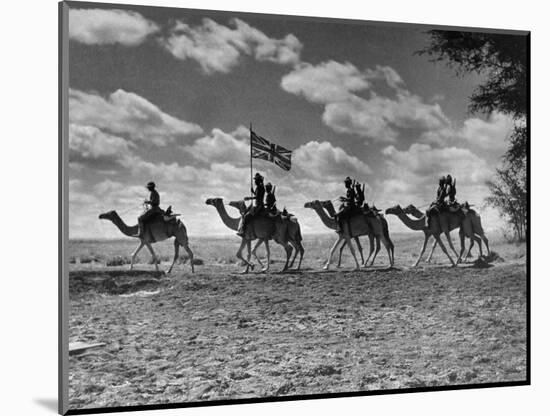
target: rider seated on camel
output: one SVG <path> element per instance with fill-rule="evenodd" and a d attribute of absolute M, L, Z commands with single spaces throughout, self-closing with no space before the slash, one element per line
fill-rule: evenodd
<path fill-rule="evenodd" d="M 244 198 L 245 201 L 253 200 L 254 202 L 250 209 L 242 216 L 239 225 L 237 235 L 242 236 L 244 235 L 244 230 L 246 225 L 251 218 L 261 212 L 264 208 L 264 200 L 265 190 L 263 182 L 263 177 L 260 173 L 256 173 L 254 177 L 254 181 L 256 188 L 251 190 L 253 196 Z"/>
<path fill-rule="evenodd" d="M 265 209 L 267 213 L 273 216 L 277 214 L 278 214 L 278 210 L 276 206 L 275 187 L 271 183 L 267 183 L 265 186 L 266 195 L 265 198 Z"/>
<path fill-rule="evenodd" d="M 453 179 L 451 175 L 449 174 L 446 178 L 446 191 L 448 199 L 448 205 L 450 210 L 454 212 L 458 210 L 460 207 L 457 201 L 456 200 L 456 179 Z"/>
<path fill-rule="evenodd" d="M 149 182 L 146 186 L 150 193 L 149 198 L 150 199 L 143 201 L 147 208 L 145 212 L 138 218 L 138 237 L 142 238 L 144 234 L 144 226 L 146 222 L 157 214 L 163 212 L 160 208 L 160 198 L 159 194 L 155 188 L 156 188 L 155 182 Z"/>
<path fill-rule="evenodd" d="M 426 226 L 429 227 L 431 217 L 435 212 L 439 212 L 445 205 L 445 198 L 447 195 L 447 188 L 446 179 L 443 175 L 439 180 L 439 186 L 437 190 L 437 194 L 436 201 L 432 202 L 426 212 Z"/>
<path fill-rule="evenodd" d="M 341 220 L 347 217 L 355 207 L 356 201 L 356 195 L 352 185 L 352 180 L 349 176 L 345 178 L 344 182 L 346 189 L 346 195 L 340 198 L 342 202 L 337 213 L 335 215 L 337 226 L 337 232 L 342 231 Z"/>

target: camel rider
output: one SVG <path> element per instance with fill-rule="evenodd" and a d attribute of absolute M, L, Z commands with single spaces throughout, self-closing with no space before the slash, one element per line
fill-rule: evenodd
<path fill-rule="evenodd" d="M 149 198 L 150 199 L 143 201 L 147 208 L 145 212 L 138 218 L 138 224 L 139 228 L 138 237 L 142 239 L 144 232 L 144 228 L 145 222 L 155 215 L 161 212 L 160 205 L 160 198 L 159 194 L 155 188 L 156 188 L 155 182 L 149 182 L 146 186 L 150 193 Z"/>
<path fill-rule="evenodd" d="M 278 211 L 276 206 L 275 187 L 273 187 L 271 183 L 267 183 L 265 186 L 266 195 L 265 200 L 265 208 L 267 213 L 272 215 L 276 215 Z"/>
<path fill-rule="evenodd" d="M 360 183 L 356 183 L 355 186 L 355 191 L 356 197 L 355 195 L 356 201 L 356 206 L 360 208 L 363 207 L 364 201 L 365 203 L 364 185 L 363 184 L 363 188 Z"/>
<path fill-rule="evenodd" d="M 339 210 L 335 215 L 337 226 L 337 230 L 339 233 L 342 229 L 341 224 L 341 219 L 345 218 L 353 209 L 355 207 L 356 199 L 356 195 L 352 185 L 352 180 L 349 176 L 345 178 L 344 182 L 346 189 L 346 196 L 340 198 L 342 202 L 339 208 Z"/>
<path fill-rule="evenodd" d="M 456 200 L 456 179 L 453 180 L 452 176 L 449 174 L 446 178 L 446 192 L 448 199 L 448 204 L 451 209 L 452 210 L 456 211 L 458 208 L 458 204 Z"/>
<path fill-rule="evenodd" d="M 244 198 L 245 201 L 254 200 L 253 204 L 249 210 L 243 215 L 239 224 L 237 235 L 242 236 L 244 235 L 244 229 L 246 225 L 250 218 L 259 213 L 264 209 L 264 202 L 265 188 L 263 182 L 263 177 L 260 173 L 256 173 L 254 177 L 254 181 L 256 188 L 251 190 L 253 196 Z"/>
<path fill-rule="evenodd" d="M 439 180 L 439 185 L 437 191 L 437 195 L 436 200 L 429 207 L 426 213 L 426 226 L 429 228 L 430 220 L 434 212 L 439 210 L 444 207 L 445 203 L 445 198 L 447 195 L 447 190 L 446 177 L 442 176 Z"/>

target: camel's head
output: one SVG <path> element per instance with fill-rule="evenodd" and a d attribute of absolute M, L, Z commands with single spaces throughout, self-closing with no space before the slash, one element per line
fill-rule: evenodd
<path fill-rule="evenodd" d="M 403 211 L 406 214 L 414 214 L 412 213 L 416 212 L 416 207 L 414 205 L 410 204 L 404 208 Z"/>
<path fill-rule="evenodd" d="M 321 203 L 317 200 L 313 200 L 315 201 L 306 202 L 304 205 L 304 208 L 308 208 L 313 209 Z"/>
<path fill-rule="evenodd" d="M 116 211 L 112 210 L 107 212 L 106 212 L 99 215 L 99 219 L 111 220 L 112 221 L 117 215 Z"/>
<path fill-rule="evenodd" d="M 386 209 L 385 213 L 388 214 L 398 215 L 403 212 L 403 210 L 400 205 L 396 205 L 387 209 Z"/>
<path fill-rule="evenodd" d="M 245 212 L 247 208 L 244 200 L 240 200 L 236 201 L 230 201 L 228 205 L 238 209 L 241 214 Z"/>
<path fill-rule="evenodd" d="M 221 203 L 222 203 L 222 198 L 216 197 L 218 198 L 210 198 L 206 199 L 205 203 L 208 205 L 216 206 L 217 205 Z"/>

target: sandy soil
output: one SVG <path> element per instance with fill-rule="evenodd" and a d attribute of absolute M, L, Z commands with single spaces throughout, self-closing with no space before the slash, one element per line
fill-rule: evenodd
<path fill-rule="evenodd" d="M 128 252 L 125 243 L 76 242 L 70 246 L 75 258 L 94 257 L 95 262 L 70 265 L 70 341 L 106 342 L 105 347 L 70 356 L 70 408 L 87 408 L 336 392 L 342 392 L 524 380 L 526 376 L 526 274 L 524 245 L 498 244 L 494 248 L 503 258 L 486 267 L 471 263 L 451 269 L 439 253 L 435 264 L 409 269 L 418 248 L 418 237 L 405 236 L 396 241 L 396 269 L 383 270 L 387 258 L 383 253 L 373 269 L 357 272 L 342 270 L 320 271 L 320 264 L 331 241 L 331 236 L 306 242 L 306 261 L 302 272 L 239 275 L 239 265 L 230 262 L 237 245 L 234 239 L 215 239 L 195 253 L 205 261 L 192 276 L 188 265 L 179 265 L 171 277 L 156 278 L 151 265 L 140 264 L 137 271 L 128 271 L 127 266 L 105 267 L 106 253 Z M 346 267 L 351 268 L 350 258 L 346 256 Z"/>

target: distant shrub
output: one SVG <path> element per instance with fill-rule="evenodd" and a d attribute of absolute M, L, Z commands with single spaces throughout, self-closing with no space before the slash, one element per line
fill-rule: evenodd
<path fill-rule="evenodd" d="M 88 255 L 82 255 L 79 260 L 81 264 L 86 264 L 94 262 L 98 260 L 97 257 Z"/>
<path fill-rule="evenodd" d="M 106 261 L 106 266 L 120 266 L 124 265 L 132 263 L 131 262 L 131 257 L 127 256 L 114 256 Z M 138 261 L 138 259 L 136 259 L 136 264 Z"/>
<path fill-rule="evenodd" d="M 198 258 L 194 258 L 193 261 L 193 265 L 204 265 L 204 261 L 202 259 Z"/>

